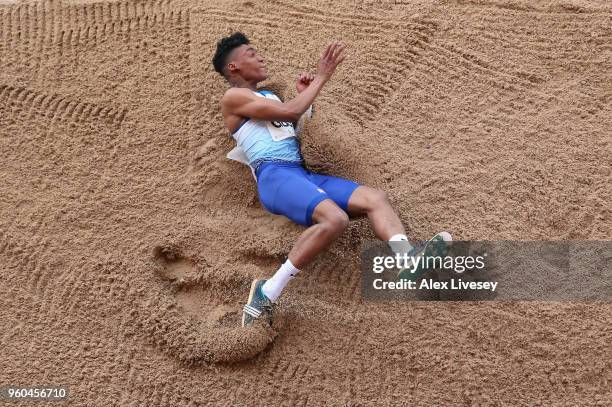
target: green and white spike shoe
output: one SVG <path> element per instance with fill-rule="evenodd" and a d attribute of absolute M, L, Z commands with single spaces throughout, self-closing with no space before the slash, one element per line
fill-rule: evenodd
<path fill-rule="evenodd" d="M 267 280 L 261 279 L 255 279 L 252 283 L 247 303 L 243 308 L 242 325 L 243 327 L 247 327 L 253 324 L 256 319 L 263 317 L 268 317 L 268 322 L 271 324 L 272 313 L 274 305 L 265 295 L 262 291 L 261 288 Z"/>
<path fill-rule="evenodd" d="M 408 257 L 416 259 L 420 257 L 432 257 L 437 256 L 444 257 L 447 252 L 449 243 L 452 242 L 452 237 L 449 232 L 444 231 L 435 235 L 429 240 L 423 244 L 419 245 L 408 253 Z M 413 266 L 411 264 L 407 267 L 400 270 L 398 274 L 398 279 L 403 280 L 415 280 L 427 270 L 427 269 L 423 267 L 423 262 L 421 261 L 414 272 L 412 272 Z"/>

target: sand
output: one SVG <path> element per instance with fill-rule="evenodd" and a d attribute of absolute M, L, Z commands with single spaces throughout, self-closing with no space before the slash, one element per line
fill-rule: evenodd
<path fill-rule="evenodd" d="M 366 220 L 355 220 L 332 248 L 290 282 L 272 327 L 237 328 L 251 278 L 271 275 L 303 228 L 262 209 L 249 169 L 224 157 L 234 144 L 223 125 L 218 102 L 227 85 L 210 65 L 216 41 L 234 30 L 244 31 L 267 61 L 271 78 L 263 85 L 290 99 L 295 93 L 294 81 L 303 70 L 313 70 L 324 46 L 334 38 L 347 43 L 347 58 L 317 99 L 317 114 L 304 131 L 303 151 L 311 167 L 386 190 L 413 239 L 425 239 L 440 230 L 450 230 L 457 239 L 611 240 L 611 188 L 612 8 L 607 1 L 303 1 L 181 1 L 1 1 L 0 15 L 0 384 L 52 384 L 69 386 L 71 398 L 60 405 L 89 406 L 244 406 L 559 405 L 576 406 L 611 405 L 611 302 L 371 302 L 361 299 L 359 266 L 362 244 L 374 237 Z"/>

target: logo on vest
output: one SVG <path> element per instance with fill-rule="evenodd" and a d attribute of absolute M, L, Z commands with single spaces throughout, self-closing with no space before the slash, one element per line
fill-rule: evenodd
<path fill-rule="evenodd" d="M 296 135 L 291 123 L 282 121 L 268 121 L 266 125 L 269 132 L 271 136 L 274 141 L 280 141 L 291 137 L 295 137 Z"/>
<path fill-rule="evenodd" d="M 272 123 L 272 126 L 277 127 L 275 128 L 279 129 L 282 127 L 293 127 L 293 123 L 289 122 L 278 122 L 274 121 L 270 123 Z"/>
<path fill-rule="evenodd" d="M 271 121 L 271 123 L 274 127 L 278 128 L 285 127 L 293 127 L 293 123 L 289 122 L 277 121 Z"/>

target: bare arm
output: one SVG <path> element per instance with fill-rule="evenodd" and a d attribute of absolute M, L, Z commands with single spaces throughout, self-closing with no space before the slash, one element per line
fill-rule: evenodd
<path fill-rule="evenodd" d="M 331 42 L 319 60 L 317 75 L 305 89 L 290 101 L 282 102 L 256 96 L 250 89 L 238 88 L 232 88 L 227 91 L 222 100 L 222 107 L 227 113 L 252 118 L 266 120 L 275 120 L 293 122 L 297 122 L 318 95 L 325 84 L 331 77 L 337 65 L 344 60 L 344 55 L 341 55 L 344 45 L 336 42 Z"/>
<path fill-rule="evenodd" d="M 232 88 L 227 91 L 222 100 L 222 109 L 230 114 L 262 120 L 295 121 L 297 116 L 297 112 L 293 110 L 289 102 L 285 103 L 270 99 L 257 96 L 251 90 L 244 88 Z"/>

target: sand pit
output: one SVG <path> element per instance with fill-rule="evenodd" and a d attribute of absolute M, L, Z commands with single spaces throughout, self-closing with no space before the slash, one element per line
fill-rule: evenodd
<path fill-rule="evenodd" d="M 224 128 L 218 101 L 227 87 L 210 63 L 217 40 L 237 29 L 246 33 L 267 61 L 270 81 L 262 84 L 289 99 L 295 94 L 294 81 L 302 70 L 314 69 L 318 55 L 332 38 L 347 43 L 347 59 L 317 99 L 317 114 L 304 130 L 303 151 L 311 167 L 387 190 L 412 238 L 423 239 L 440 230 L 451 230 L 456 239 L 611 240 L 612 8 L 607 1 L 338 1 L 160 1 L 0 1 L 0 385 L 54 384 L 70 387 L 69 405 L 226 406 L 575 405 L 611 405 L 611 302 L 368 302 L 361 299 L 359 257 L 363 243 L 374 237 L 366 220 L 356 220 L 334 246 L 290 283 L 273 328 L 238 329 L 239 311 L 253 277 L 271 275 L 303 228 L 263 211 L 249 169 L 224 157 L 235 144 Z"/>

